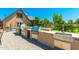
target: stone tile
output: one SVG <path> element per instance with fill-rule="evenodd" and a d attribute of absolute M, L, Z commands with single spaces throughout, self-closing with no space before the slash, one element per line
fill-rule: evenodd
<path fill-rule="evenodd" d="M 0 50 L 44 50 L 38 46 L 31 43 L 25 40 L 19 36 L 13 34 L 13 32 L 4 32 L 4 33 L 1 40 L 2 44 L 0 47 Z"/>

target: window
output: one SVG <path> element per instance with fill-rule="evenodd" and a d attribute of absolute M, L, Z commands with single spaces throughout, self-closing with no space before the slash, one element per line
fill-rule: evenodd
<path fill-rule="evenodd" d="M 19 22 L 17 22 L 17 27 L 19 27 Z"/>
<path fill-rule="evenodd" d="M 19 27 L 24 23 L 19 22 L 17 22 L 17 27 Z"/>
<path fill-rule="evenodd" d="M 17 13 L 17 16 L 20 18 L 22 18 L 22 13 Z"/>

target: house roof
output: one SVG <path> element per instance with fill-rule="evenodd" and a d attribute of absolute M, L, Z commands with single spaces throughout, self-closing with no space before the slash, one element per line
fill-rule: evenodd
<path fill-rule="evenodd" d="M 31 24 L 30 20 L 31 21 L 27 15 L 25 14 L 21 8 L 19 8 L 19 9 L 7 17 L 3 20 L 3 22 L 7 22 L 8 21 L 12 19 L 10 18 L 13 18 L 16 14 L 17 12 L 21 11 L 25 17 L 26 17 L 30 24 Z"/>

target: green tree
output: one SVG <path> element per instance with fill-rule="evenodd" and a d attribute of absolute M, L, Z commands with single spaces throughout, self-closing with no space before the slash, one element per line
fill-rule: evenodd
<path fill-rule="evenodd" d="M 53 29 L 58 30 L 59 30 L 63 31 L 64 29 L 63 30 L 64 26 L 63 27 L 64 23 L 64 22 L 61 14 L 54 14 L 53 17 L 53 22 L 54 26 L 53 24 Z"/>
<path fill-rule="evenodd" d="M 62 19 L 62 15 L 60 14 L 54 14 L 53 16 L 53 20 L 54 24 L 61 24 L 63 20 Z"/>
<path fill-rule="evenodd" d="M 36 26 L 40 26 L 40 17 L 35 17 L 35 21 L 34 21 Z"/>
<path fill-rule="evenodd" d="M 74 22 L 70 19 L 69 21 L 68 19 L 68 25 L 72 25 L 73 23 Z"/>
<path fill-rule="evenodd" d="M 69 32 L 73 32 L 73 22 L 71 18 L 69 21 L 68 19 L 67 26 L 68 24 L 67 28 L 68 33 Z"/>
<path fill-rule="evenodd" d="M 75 22 L 75 24 L 79 24 L 79 17 Z"/>
<path fill-rule="evenodd" d="M 42 22 L 43 27 L 50 27 L 48 26 L 50 22 L 49 22 L 48 18 L 45 18 Z"/>
<path fill-rule="evenodd" d="M 75 22 L 75 23 L 78 28 L 78 33 L 79 31 L 79 17 Z"/>
<path fill-rule="evenodd" d="M 35 17 L 35 20 L 31 21 L 32 26 L 40 26 L 40 17 Z"/>
<path fill-rule="evenodd" d="M 35 26 L 35 20 L 32 20 L 31 22 L 31 26 Z"/>

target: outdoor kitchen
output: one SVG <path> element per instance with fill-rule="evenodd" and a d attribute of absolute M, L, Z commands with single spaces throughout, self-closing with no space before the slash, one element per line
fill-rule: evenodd
<path fill-rule="evenodd" d="M 78 50 L 79 49 L 78 44 L 79 46 L 79 34 L 72 33 L 66 32 L 56 31 L 46 30 L 48 31 L 40 29 L 38 27 L 37 31 L 34 31 L 34 28 L 30 29 L 27 29 L 28 32 L 29 30 L 29 38 L 35 39 L 44 44 L 53 48 L 55 47 L 66 50 Z M 32 29 L 33 29 L 33 30 L 32 31 Z M 27 32 L 27 34 L 28 34 L 28 33 Z"/>

